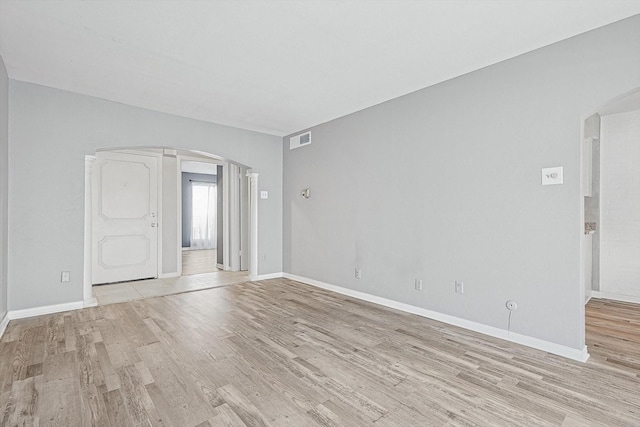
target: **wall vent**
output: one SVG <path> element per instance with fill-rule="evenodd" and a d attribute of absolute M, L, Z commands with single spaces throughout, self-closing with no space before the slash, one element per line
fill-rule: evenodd
<path fill-rule="evenodd" d="M 291 137 L 290 140 L 290 149 L 293 149 L 308 145 L 311 143 L 311 133 L 310 131 Z"/>

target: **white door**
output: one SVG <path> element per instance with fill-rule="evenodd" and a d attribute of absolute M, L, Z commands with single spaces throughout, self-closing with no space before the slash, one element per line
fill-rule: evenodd
<path fill-rule="evenodd" d="M 157 158 L 152 156 L 107 152 L 98 152 L 93 166 L 92 177 L 92 284 L 108 283 L 157 277 L 158 223 L 158 191 Z"/>

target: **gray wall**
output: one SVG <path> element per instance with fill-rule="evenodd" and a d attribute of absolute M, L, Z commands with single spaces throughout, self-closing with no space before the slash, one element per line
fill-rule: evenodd
<path fill-rule="evenodd" d="M 9 116 L 9 161 L 12 172 L 9 178 L 9 237 L 8 278 L 10 285 L 9 309 L 13 310 L 83 300 L 83 247 L 84 155 L 93 154 L 99 148 L 163 146 L 204 151 L 251 166 L 260 174 L 261 182 L 270 187 L 275 203 L 261 206 L 259 251 L 270 254 L 268 261 L 260 263 L 259 274 L 281 272 L 282 236 L 282 155 L 281 138 L 133 107 L 87 96 L 11 80 L 9 84 L 10 107 Z M 71 272 L 71 283 L 60 283 L 60 273 L 63 269 Z"/>
<path fill-rule="evenodd" d="M 7 311 L 7 302 L 8 282 L 7 277 L 8 243 L 8 77 L 2 57 L 0 57 L 0 320 L 3 319 Z"/>
<path fill-rule="evenodd" d="M 190 236 L 191 236 L 192 198 L 191 185 L 190 180 L 205 182 L 216 183 L 216 175 L 191 173 L 182 172 L 182 242 L 182 247 L 190 247 L 191 243 Z M 218 232 L 223 229 L 221 227 L 217 227 Z M 218 210 L 217 208 L 216 217 L 217 219 Z M 217 199 L 220 197 L 218 194 Z"/>
<path fill-rule="evenodd" d="M 162 217 L 160 218 L 162 226 L 162 241 L 158 243 L 162 244 L 162 274 L 175 274 L 178 272 L 177 259 L 177 249 L 179 244 L 179 240 L 177 228 L 178 214 L 177 210 L 178 206 L 177 194 L 178 188 L 177 176 L 178 168 L 177 158 L 175 156 L 163 155 L 162 160 L 162 180 L 161 184 L 162 198 Z"/>
<path fill-rule="evenodd" d="M 580 277 L 580 241 L 582 234 L 580 175 L 581 120 L 613 98 L 640 86 L 640 15 L 312 128 L 312 145 L 289 151 L 288 138 L 284 138 L 284 271 L 499 328 L 507 329 L 506 299 L 514 299 L 520 304 L 512 319 L 512 331 L 581 350 L 584 345 L 584 321 Z M 541 187 L 541 167 L 564 166 L 564 185 Z M 455 280 L 464 281 L 465 294 L 454 294 Z M 424 292 L 414 291 L 414 278 L 424 279 Z M 311 188 L 311 199 L 300 198 L 300 189 Z M 362 280 L 354 279 L 354 268 L 362 268 Z"/>

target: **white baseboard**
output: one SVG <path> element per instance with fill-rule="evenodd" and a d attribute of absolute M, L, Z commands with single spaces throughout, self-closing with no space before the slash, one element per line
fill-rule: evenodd
<path fill-rule="evenodd" d="M 159 274 L 158 277 L 159 279 L 166 278 L 180 277 L 180 273 L 178 272 L 171 272 L 173 273 L 169 273 Z"/>
<path fill-rule="evenodd" d="M 564 357 L 582 362 L 586 362 L 589 357 L 586 346 L 581 350 L 572 348 L 536 338 L 511 332 L 494 327 L 422 308 L 365 293 L 307 278 L 283 272 L 283 277 L 352 297 L 420 316 L 428 318 L 490 336 L 530 347 Z"/>
<path fill-rule="evenodd" d="M 8 311 L 4 316 L 1 322 L 0 323 L 0 339 L 2 338 L 5 331 L 8 325 L 10 320 Z"/>
<path fill-rule="evenodd" d="M 80 309 L 85 307 L 84 301 L 79 301 L 75 302 L 45 306 L 9 311 L 7 315 L 10 320 L 25 318 L 61 312 Z"/>
<path fill-rule="evenodd" d="M 640 304 L 640 297 L 636 296 L 629 295 L 625 295 L 607 292 L 592 291 L 591 298 L 602 299 L 608 299 L 617 301 L 635 303 Z"/>
<path fill-rule="evenodd" d="M 96 307 L 98 304 L 97 300 L 95 297 L 91 297 L 90 299 L 84 301 L 83 304 L 83 308 L 94 307 Z"/>
<path fill-rule="evenodd" d="M 266 274 L 254 276 L 249 275 L 249 280 L 251 281 L 255 281 L 271 279 L 280 278 L 284 277 L 284 273 L 280 272 L 276 273 Z"/>

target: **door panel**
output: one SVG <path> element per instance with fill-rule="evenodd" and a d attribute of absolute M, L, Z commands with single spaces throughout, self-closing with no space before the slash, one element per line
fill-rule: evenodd
<path fill-rule="evenodd" d="M 92 283 L 97 284 L 157 277 L 158 224 L 157 217 L 158 203 L 157 199 L 158 191 L 157 158 L 152 156 L 107 152 L 98 152 L 94 163 L 92 175 Z"/>

